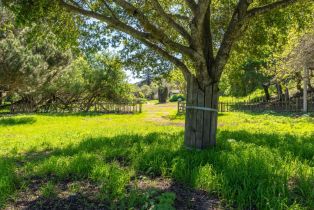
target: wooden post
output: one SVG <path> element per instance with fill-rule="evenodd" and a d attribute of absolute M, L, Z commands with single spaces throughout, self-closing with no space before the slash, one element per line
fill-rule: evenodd
<path fill-rule="evenodd" d="M 303 86 L 304 84 L 303 91 L 303 112 L 307 112 L 308 111 L 307 104 L 307 92 L 308 82 L 309 74 L 308 69 L 305 65 L 304 69 Z"/>

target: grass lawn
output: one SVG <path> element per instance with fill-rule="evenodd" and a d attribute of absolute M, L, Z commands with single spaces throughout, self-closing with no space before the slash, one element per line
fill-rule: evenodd
<path fill-rule="evenodd" d="M 92 209 L 148 209 L 152 207 L 156 209 L 171 209 L 175 207 L 190 208 L 201 209 L 201 207 L 249 209 L 314 209 L 314 119 L 310 117 L 275 116 L 270 114 L 226 113 L 219 115 L 218 145 L 214 148 L 203 151 L 188 151 L 183 146 L 184 118 L 176 115 L 176 103 L 164 105 L 152 104 L 145 105 L 143 114 L 129 115 L 87 115 L 83 114 L 63 115 L 22 115 L 0 118 L 0 208 L 14 209 L 23 208 L 38 209 L 67 207 L 74 209 L 79 206 Z"/>

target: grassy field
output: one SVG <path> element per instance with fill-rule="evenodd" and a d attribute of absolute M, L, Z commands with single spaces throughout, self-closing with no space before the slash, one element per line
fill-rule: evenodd
<path fill-rule="evenodd" d="M 193 207 L 193 201 L 187 200 L 189 196 L 198 196 L 200 192 L 206 194 L 207 205 L 217 208 L 258 209 L 314 209 L 314 119 L 307 116 L 299 117 L 243 113 L 225 113 L 219 115 L 218 145 L 214 148 L 203 151 L 187 151 L 183 146 L 184 117 L 176 115 L 176 103 L 165 105 L 145 104 L 143 113 L 134 115 L 87 115 L 83 114 L 37 115 L 22 115 L 0 118 L 0 206 L 7 209 L 30 208 L 36 209 L 72 205 L 67 207 L 75 209 L 75 205 L 93 209 L 163 209 L 179 208 L 178 200 L 183 199 Z"/>

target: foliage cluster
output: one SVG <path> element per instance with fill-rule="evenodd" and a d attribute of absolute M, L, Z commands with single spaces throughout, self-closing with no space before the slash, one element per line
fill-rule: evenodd
<path fill-rule="evenodd" d="M 3 20 L 0 24 L 0 89 L 1 93 L 5 92 L 12 103 L 27 103 L 32 104 L 38 107 L 43 106 L 47 107 L 56 104 L 65 107 L 74 103 L 85 104 L 87 110 L 91 103 L 97 101 L 111 101 L 118 102 L 131 100 L 129 92 L 130 88 L 127 83 L 120 59 L 116 56 L 103 53 L 95 53 L 87 57 L 78 52 L 76 44 L 70 44 L 72 40 L 64 40 L 60 43 L 62 33 L 55 34 L 54 29 L 48 23 L 43 21 L 39 23 L 23 26 L 17 24 L 15 16 L 9 11 L 1 6 L 1 19 Z M 46 29 L 40 33 L 39 29 Z M 68 47 L 66 43 L 70 43 Z"/>
<path fill-rule="evenodd" d="M 176 95 L 172 95 L 169 101 L 171 102 L 175 102 L 179 100 L 184 101 L 185 100 L 185 96 L 182 94 L 174 94 Z"/>

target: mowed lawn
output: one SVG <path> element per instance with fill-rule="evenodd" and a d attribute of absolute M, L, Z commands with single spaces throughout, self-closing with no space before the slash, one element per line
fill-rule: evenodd
<path fill-rule="evenodd" d="M 209 207 L 217 208 L 256 209 L 314 209 L 314 119 L 308 116 L 282 116 L 270 114 L 224 113 L 219 115 L 218 143 L 216 147 L 202 151 L 193 151 L 183 148 L 184 117 L 176 115 L 176 103 L 164 105 L 152 104 L 144 105 L 143 113 L 131 115 L 67 114 L 20 115 L 0 118 L 0 208 L 15 209 L 28 207 L 36 209 L 69 205 L 73 209 L 81 205 L 86 209 L 166 209 L 179 208 L 179 200 L 182 204 L 181 191 L 187 191 L 183 200 L 193 207 L 193 196 L 206 195 L 205 203 Z"/>

